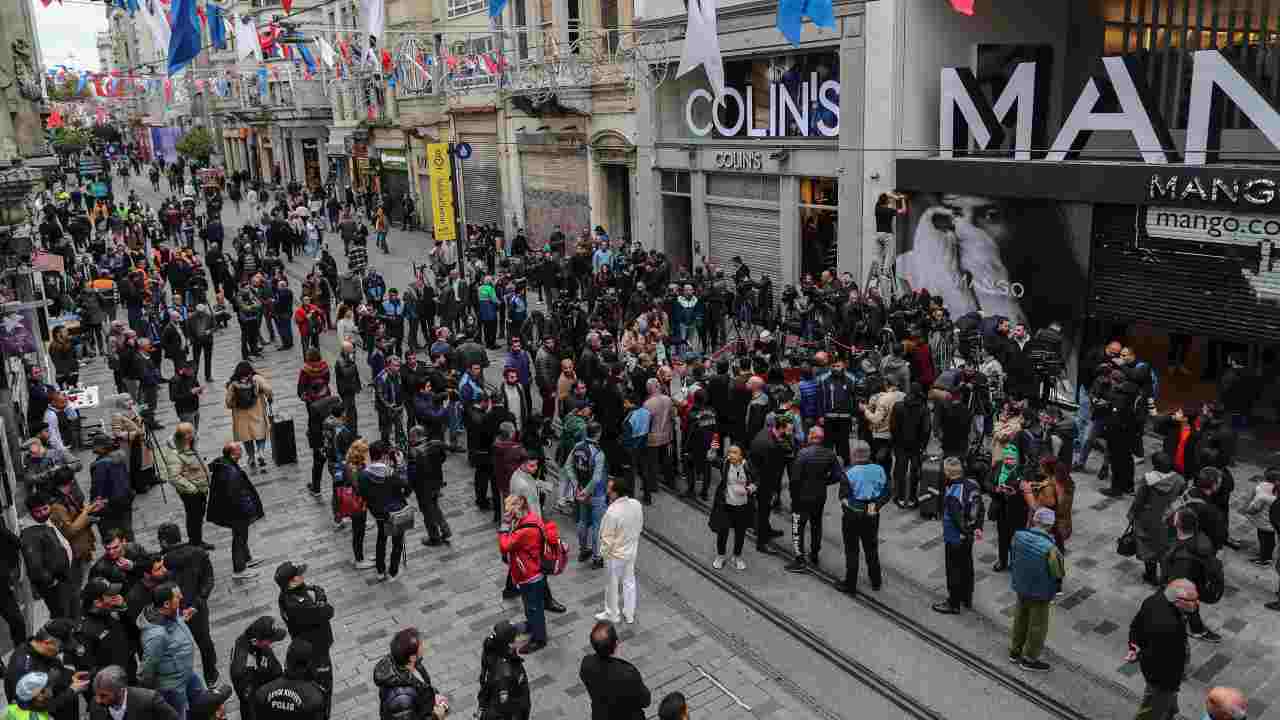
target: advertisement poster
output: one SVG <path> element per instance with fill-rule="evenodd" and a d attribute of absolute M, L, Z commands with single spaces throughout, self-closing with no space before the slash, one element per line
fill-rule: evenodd
<path fill-rule="evenodd" d="M 998 198 L 959 194 L 916 193 L 911 197 L 908 230 L 901 240 L 896 263 L 897 275 L 913 290 L 924 289 L 942 299 L 953 320 L 973 311 L 1007 317 L 1012 324 L 1026 323 L 1031 335 L 1054 321 L 1062 322 L 1068 345 L 1063 354 L 1070 360 L 1083 321 L 1087 298 L 1091 216 L 1089 205 L 1054 201 Z"/>
<path fill-rule="evenodd" d="M 7 355 L 11 356 L 29 353 L 37 351 L 37 343 L 35 335 L 36 322 L 33 310 L 25 309 L 9 313 L 0 318 L 0 349 Z"/>

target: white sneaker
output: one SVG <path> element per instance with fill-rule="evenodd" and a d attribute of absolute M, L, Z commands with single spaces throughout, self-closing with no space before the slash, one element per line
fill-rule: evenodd
<path fill-rule="evenodd" d="M 616 624 L 620 620 L 619 616 L 612 615 L 606 611 L 601 611 L 594 616 L 596 620 L 612 622 Z"/>
<path fill-rule="evenodd" d="M 258 577 L 259 572 L 254 570 L 246 570 L 239 573 L 235 573 L 231 576 L 236 580 L 249 580 Z"/>
<path fill-rule="evenodd" d="M 355 561 L 354 564 L 355 569 L 360 570 L 364 570 L 371 569 L 375 567 L 375 563 L 370 560 L 363 560 L 359 561 Z"/>
<path fill-rule="evenodd" d="M 746 571 L 746 564 L 743 559 L 739 557 L 735 557 L 734 562 L 734 566 L 736 570 L 741 571 Z"/>
<path fill-rule="evenodd" d="M 634 615 L 627 617 L 624 618 L 626 624 L 633 624 L 637 621 Z"/>
<path fill-rule="evenodd" d="M 334 531 L 340 531 L 346 529 L 345 518 L 343 519 L 339 519 L 334 521 Z"/>
<path fill-rule="evenodd" d="M 713 568 L 718 570 L 723 568 L 726 562 L 725 556 L 721 555 L 717 555 L 713 562 Z"/>

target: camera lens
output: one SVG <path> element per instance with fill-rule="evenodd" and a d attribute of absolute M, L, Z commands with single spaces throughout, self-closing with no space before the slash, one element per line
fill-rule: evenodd
<path fill-rule="evenodd" d="M 932 214 L 931 222 L 935 229 L 946 232 L 955 230 L 954 220 L 951 215 L 940 212 Z"/>

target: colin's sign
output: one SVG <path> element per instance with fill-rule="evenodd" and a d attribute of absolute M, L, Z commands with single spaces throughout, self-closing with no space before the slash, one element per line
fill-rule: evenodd
<path fill-rule="evenodd" d="M 1046 109 L 1038 106 L 1037 83 L 1041 83 L 1035 62 L 1018 63 L 993 105 L 980 89 L 972 72 L 964 68 L 941 69 L 940 108 L 940 156 L 949 158 L 967 149 L 969 135 L 979 150 L 1002 148 L 1006 135 L 1005 124 L 1012 120 L 1014 159 L 1060 161 L 1073 157 L 1083 148 L 1092 132 L 1103 131 L 1130 133 L 1144 161 L 1153 165 L 1182 161 L 1189 165 L 1204 165 L 1220 146 L 1219 129 L 1213 121 L 1215 93 L 1222 92 L 1274 147 L 1280 148 L 1280 114 L 1258 87 L 1227 60 L 1217 49 L 1192 52 L 1191 84 L 1187 99 L 1186 137 L 1181 159 L 1142 75 L 1128 57 L 1102 57 L 1101 72 L 1088 79 L 1047 151 L 1036 147 L 1035 132 Z M 1115 100 L 1115 111 L 1103 111 L 1098 108 L 1107 88 Z"/>
<path fill-rule="evenodd" d="M 820 81 L 818 72 L 811 72 L 806 81 L 797 83 L 772 82 L 765 89 L 747 85 L 741 90 L 727 86 L 719 100 L 707 89 L 696 89 L 688 94 L 685 104 L 686 125 L 695 136 L 703 137 L 710 135 L 714 129 L 720 137 L 746 136 L 755 138 L 776 137 L 839 137 L 840 83 L 833 79 Z M 706 120 L 695 119 L 695 111 L 703 104 L 711 110 Z M 756 125 L 757 109 L 767 105 L 768 120 Z"/>

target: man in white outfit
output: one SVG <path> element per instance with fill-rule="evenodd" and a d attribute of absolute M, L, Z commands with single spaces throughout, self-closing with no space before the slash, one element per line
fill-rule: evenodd
<path fill-rule="evenodd" d="M 616 478 L 608 480 L 608 496 L 610 504 L 602 519 L 600 531 L 600 551 L 608 572 L 608 583 L 605 593 L 605 610 L 594 617 L 599 620 L 606 620 L 616 623 L 621 618 L 628 624 L 635 622 L 636 600 L 635 565 L 639 541 L 643 526 L 643 505 L 631 496 L 632 490 L 625 479 Z M 619 610 L 619 587 L 622 595 L 622 608 Z"/>

